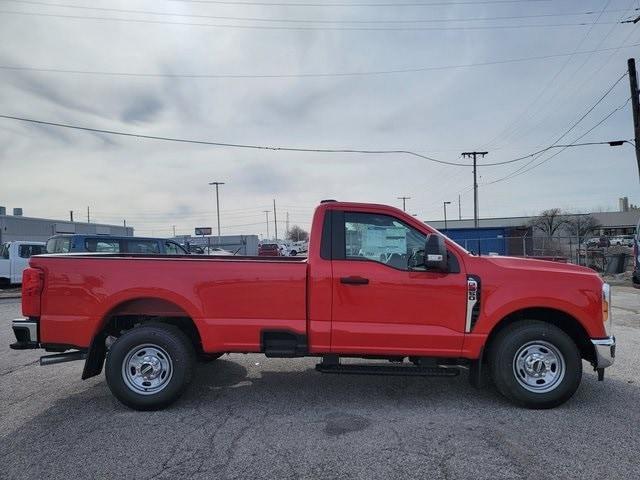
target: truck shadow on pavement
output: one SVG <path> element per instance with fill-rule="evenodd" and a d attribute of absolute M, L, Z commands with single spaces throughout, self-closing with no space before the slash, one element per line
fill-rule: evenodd
<path fill-rule="evenodd" d="M 431 455 L 438 455 L 438 444 L 447 445 L 452 439 L 484 445 L 499 455 L 515 455 L 514 463 L 525 462 L 525 454 L 502 452 L 501 436 L 517 437 L 528 428 L 527 436 L 543 432 L 549 438 L 565 439 L 567 424 L 572 426 L 572 440 L 588 443 L 595 428 L 604 439 L 616 437 L 615 419 L 623 419 L 624 405 L 635 405 L 638 398 L 638 386 L 610 378 L 603 384 L 596 381 L 594 374 L 584 374 L 582 387 L 568 403 L 554 410 L 538 411 L 521 409 L 506 402 L 490 387 L 478 390 L 469 385 L 466 372 L 455 378 L 430 378 L 341 375 L 323 375 L 313 370 L 314 360 L 268 360 L 261 356 L 234 356 L 198 366 L 192 384 L 180 401 L 163 411 L 136 412 L 120 404 L 110 393 L 105 381 L 96 383 L 79 393 L 62 398 L 0 441 L 0 458 L 6 466 L 5 478 L 120 477 L 154 478 L 164 473 L 169 478 L 213 472 L 202 466 L 223 471 L 237 461 L 242 465 L 258 462 L 266 475 L 276 460 L 270 459 L 274 449 L 280 448 L 290 452 L 312 452 L 319 448 L 331 448 L 337 442 L 347 448 L 356 448 L 358 442 L 375 442 L 376 455 L 419 454 L 412 451 L 414 442 L 433 444 Z M 627 411 L 623 421 L 631 425 L 640 420 L 637 413 Z M 355 443 L 339 443 L 354 438 L 360 439 Z M 246 457 L 236 458 L 236 452 L 246 453 Z M 152 442 L 152 456 L 148 439 L 160 439 Z M 306 472 L 307 476 L 314 477 L 313 470 Z M 596 417 L 584 412 L 599 412 Z M 296 477 L 282 474 L 281 478 Z"/>

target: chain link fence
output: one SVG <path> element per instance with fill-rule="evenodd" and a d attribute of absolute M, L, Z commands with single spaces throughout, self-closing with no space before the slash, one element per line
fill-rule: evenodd
<path fill-rule="evenodd" d="M 544 259 L 587 266 L 601 272 L 611 269 L 617 270 L 609 273 L 619 273 L 631 268 L 632 247 L 625 245 L 604 245 L 609 242 L 600 242 L 592 240 L 586 241 L 575 236 L 520 236 L 514 237 L 498 236 L 490 238 L 452 239 L 469 251 L 486 255 L 503 255 Z"/>

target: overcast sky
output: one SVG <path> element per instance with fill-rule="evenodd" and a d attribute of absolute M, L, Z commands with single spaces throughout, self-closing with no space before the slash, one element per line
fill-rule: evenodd
<path fill-rule="evenodd" d="M 626 70 L 626 58 L 640 54 L 640 37 L 640 25 L 615 23 L 633 16 L 639 0 L 528 1 L 342 0 L 282 0 L 212 2 L 160 1 L 85 2 L 77 0 L 3 1 L 0 10 L 0 114 L 141 134 L 222 142 L 295 147 L 410 150 L 441 160 L 459 162 L 462 150 L 485 149 L 490 152 L 483 162 L 500 162 L 520 157 L 553 144 Z M 178 233 L 191 233 L 194 226 L 215 226 L 215 195 L 208 181 L 221 181 L 222 233 L 265 233 L 264 211 L 278 201 L 278 219 L 307 227 L 314 206 L 323 198 L 402 205 L 397 196 L 409 196 L 406 210 L 424 219 L 442 219 L 442 201 L 452 201 L 448 215 L 457 218 L 459 194 L 463 218 L 472 216 L 472 170 L 400 154 L 332 154 L 247 150 L 127 138 L 30 124 L 0 119 L 0 206 L 23 208 L 26 216 L 68 219 L 70 209 L 81 219 L 90 205 L 92 221 L 130 224 L 142 235 L 169 235 L 174 224 Z M 553 206 L 576 212 L 615 209 L 620 195 L 640 204 L 640 190 L 633 148 L 627 144 L 621 147 L 595 146 L 569 148 L 532 170 L 491 185 L 532 160 L 479 169 L 480 217 L 532 214 Z M 558 143 L 572 143 L 629 98 L 629 80 L 625 77 L 599 105 Z M 634 137 L 629 102 L 579 142 L 604 141 Z M 370 75 L 304 76 L 310 74 L 370 73 L 392 70 L 419 71 Z M 527 170 L 561 149 L 552 149 L 526 166 Z M 42 71 L 36 69 L 101 72 L 97 74 Z M 285 75 L 281 78 L 256 78 L 252 76 Z M 437 69 L 478 63 L 486 65 Z M 235 78 L 211 78 L 205 76 L 230 75 Z M 476 19 L 527 16 L 531 18 Z"/>

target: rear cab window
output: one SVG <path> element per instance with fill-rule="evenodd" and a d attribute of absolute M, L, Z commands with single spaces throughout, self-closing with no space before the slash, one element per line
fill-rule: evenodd
<path fill-rule="evenodd" d="M 97 238 L 87 238 L 85 241 L 85 249 L 87 252 L 106 253 L 121 253 L 121 248 L 119 240 L 111 239 L 103 238 L 105 239 Z"/>
<path fill-rule="evenodd" d="M 154 240 L 125 240 L 126 247 L 126 251 L 129 253 L 156 254 L 160 254 L 159 242 Z"/>

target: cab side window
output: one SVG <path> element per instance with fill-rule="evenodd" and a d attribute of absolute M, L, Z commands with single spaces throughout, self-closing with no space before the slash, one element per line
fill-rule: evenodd
<path fill-rule="evenodd" d="M 381 263 L 397 269 L 408 270 L 420 269 L 419 265 L 423 263 L 422 259 L 426 240 L 426 236 L 414 228 L 391 216 L 381 214 L 344 212 L 345 256 L 346 260 L 369 260 Z"/>

